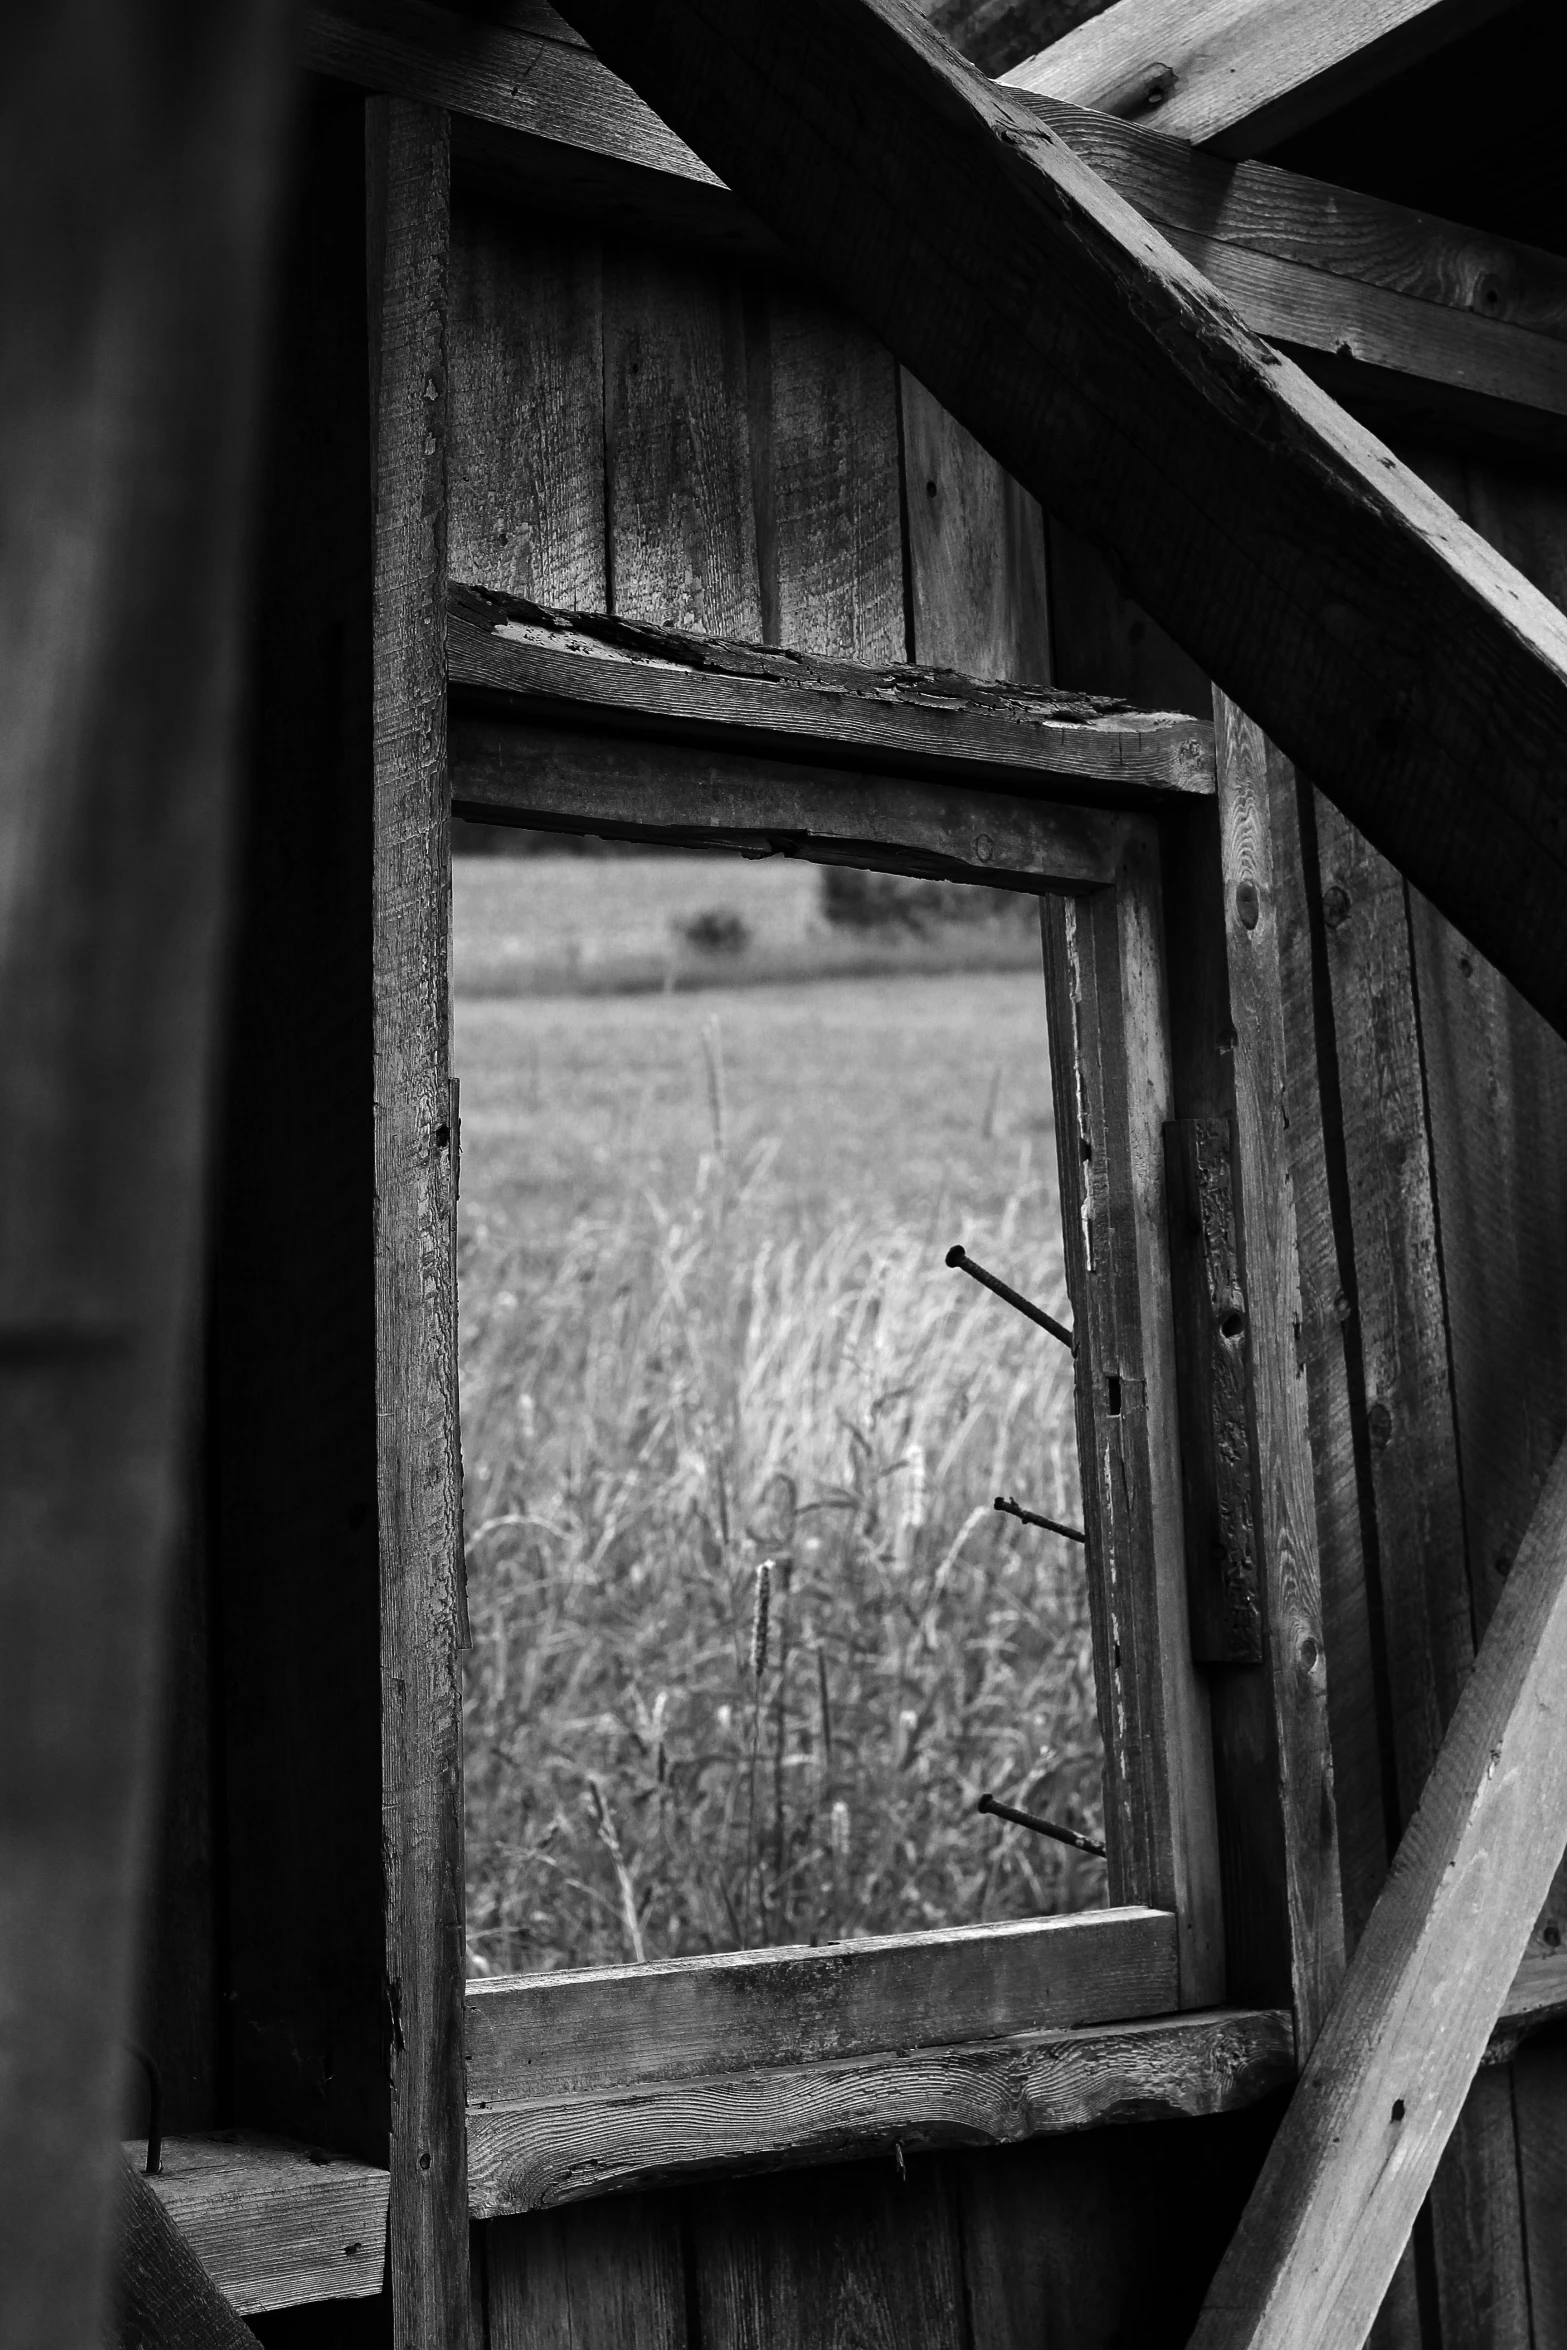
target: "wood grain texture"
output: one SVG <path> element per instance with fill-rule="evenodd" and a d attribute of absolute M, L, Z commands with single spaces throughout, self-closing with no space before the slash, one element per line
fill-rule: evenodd
<path fill-rule="evenodd" d="M 123 2163 L 119 2185 L 119 2262 L 112 2316 L 98 2337 L 115 2345 L 115 2350 L 245 2350 L 257 2340 L 211 2277 L 149 2181 Z"/>
<path fill-rule="evenodd" d="M 1262 1651 L 1254 1459 L 1247 1400 L 1246 1305 L 1233 1194 L 1230 1123 L 1226 1118 L 1168 1122 L 1164 1139 L 1169 1205 L 1193 1655 L 1200 1663 L 1261 1663 Z"/>
<path fill-rule="evenodd" d="M 475 715 L 454 717 L 449 742 L 454 814 L 473 821 L 509 821 L 588 835 L 799 857 L 808 861 L 1035 891 L 1046 885 L 1078 888 L 1113 879 L 1124 817 L 953 785 L 945 786 L 621 735 L 602 736 Z"/>
<path fill-rule="evenodd" d="M 387 141 L 374 593 L 375 791 L 374 891 L 375 1225 L 387 1984 L 391 2046 L 391 2282 L 395 2339 L 406 2345 L 462 2339 L 469 2294 L 462 2057 L 463 1921 L 461 1682 L 461 1475 L 456 1376 L 455 1157 L 448 990 L 450 871 L 445 715 L 448 124 L 437 110 L 386 100 Z"/>
<path fill-rule="evenodd" d="M 1294 2007 L 1301 2054 L 1311 2049 L 1337 1989 L 1344 1955 L 1315 1505 L 1306 1387 L 1298 1337 L 1302 1316 L 1289 1125 L 1290 1082 L 1274 889 L 1267 744 L 1256 728 L 1222 696 L 1215 695 L 1221 851 L 1235 1059 L 1235 1133 L 1254 1436 L 1259 1472 L 1258 1516 L 1265 1628 L 1283 1809 Z"/>
<path fill-rule="evenodd" d="M 1500 11 L 1506 0 L 1283 0 L 1189 0 L 1173 10 L 1166 0 L 1122 0 L 1004 76 L 1007 82 L 1157 122 L 1160 132 L 1234 156 L 1257 154 Z"/>
<path fill-rule="evenodd" d="M 1350 405 L 1383 397 L 1374 369 L 1401 383 L 1447 388 L 1448 404 L 1493 432 L 1536 438 L 1540 418 L 1561 412 L 1562 364 L 1564 263 L 1556 256 L 1264 164 L 1229 165 L 1136 122 L 1029 92 L 1025 103 L 1218 285 L 1255 330 L 1304 353 L 1350 358 L 1343 394 Z M 389 9 L 354 0 L 349 7 L 311 10 L 308 50 L 320 70 L 462 109 L 454 136 L 472 174 L 517 202 L 541 200 L 580 219 L 680 239 L 777 267 L 785 248 L 558 19 L 548 33 L 517 9 L 477 30 L 470 15 L 406 0 Z"/>
<path fill-rule="evenodd" d="M 791 753 L 907 774 L 967 778 L 992 785 L 1069 786 L 1072 798 L 1131 804 L 1171 793 L 1212 795 L 1212 729 L 1170 714 L 1134 712 L 1092 697 L 975 685 L 946 671 L 860 668 L 663 631 L 639 630 L 457 591 L 450 631 L 451 681 L 465 707 L 500 708 L 503 696 L 546 717 L 585 719 L 655 735 L 775 755 L 785 741 Z"/>
<path fill-rule="evenodd" d="M 685 2276 L 679 2212 L 668 2197 L 612 2199 L 495 2223 L 484 2230 L 489 2350 L 685 2350 L 688 2343 Z"/>
<path fill-rule="evenodd" d="M 763 633 L 748 429 L 744 306 L 739 282 L 677 253 L 615 245 L 604 256 L 604 452 L 610 610 L 627 618 L 684 630 L 759 639 Z"/>
<path fill-rule="evenodd" d="M 1052 1078 L 1067 1276 L 1076 1340 L 1076 1407 L 1099 1716 L 1105 1751 L 1104 1795 L 1111 1897 L 1171 1908 L 1180 1920 L 1180 1996 L 1183 2007 L 1210 2004 L 1223 1994 L 1223 1922 L 1207 1696 L 1190 1658 L 1162 1132 L 1173 1107 L 1157 844 L 1145 826 L 1129 830 L 1117 884 L 1083 899 L 1042 899 Z"/>
<path fill-rule="evenodd" d="M 782 284 L 754 290 L 747 304 L 748 419 L 763 638 L 768 642 L 871 664 L 900 661 L 906 654 L 896 372 L 891 356 L 860 326 Z"/>
<path fill-rule="evenodd" d="M 913 658 L 974 676 L 1044 684 L 1051 683 L 1049 616 L 1043 520 L 1038 505 L 905 369 L 899 378 L 910 578 Z"/>
<path fill-rule="evenodd" d="M 692 2247 L 697 2321 L 704 2350 L 745 2350 L 764 2343 L 772 2350 L 885 2350 L 914 2342 L 933 2350 L 962 2350 L 967 2341 L 956 2203 L 951 2176 L 943 2164 L 915 2159 L 899 2168 L 892 2161 L 794 2178 L 735 2183 L 709 2192 L 692 2206 Z"/>
<path fill-rule="evenodd" d="M 242 592 L 270 230 L 284 175 L 289 11 L 263 0 L 209 17 L 151 0 L 129 8 L 73 0 L 42 18 L 8 17 L 0 35 L 6 427 L 0 457 L 0 992 L 7 1042 L 0 1074 L 0 1513 L 0 1781 L 6 1790 L 0 1920 L 0 2259 L 7 2340 L 90 2342 L 100 2333 L 113 2254 L 120 2118 L 160 1711 L 160 1653 L 189 1422 L 188 1352 L 200 1318 L 204 1189 L 226 916 L 242 641 Z"/>
<path fill-rule="evenodd" d="M 1012 98 L 966 71 L 889 0 L 810 0 L 783 25 L 763 1 L 666 0 L 630 11 L 621 0 L 573 0 L 571 16 L 610 63 L 638 86 L 1012 473 L 1072 527 L 1117 552 L 1132 593 L 1175 626 L 1186 649 L 1555 1023 L 1567 1022 L 1567 970 L 1557 913 L 1567 869 L 1567 811 L 1555 750 L 1567 720 L 1567 621 L 1301 373 L 1257 342 L 1221 298 Z"/>
<path fill-rule="evenodd" d="M 1365 2339 L 1487 2042 L 1558 1858 L 1554 1829 L 1567 1802 L 1567 1744 L 1560 1715 L 1567 1684 L 1567 1452 L 1558 1457 L 1420 1803 L 1209 2298 L 1193 2350 L 1231 2343 L 1353 2347 Z"/>
<path fill-rule="evenodd" d="M 530 223 L 511 209 L 472 199 L 454 209 L 451 263 L 449 441 L 449 563 L 453 577 L 490 589 L 572 609 L 603 610 L 607 604 L 605 518 L 601 246 L 594 236 Z"/>
<path fill-rule="evenodd" d="M 1355 1263 L 1342 1134 L 1344 1120 L 1322 936 L 1316 797 L 1284 761 L 1269 760 L 1266 781 L 1284 1045 L 1290 1080 L 1289 1138 L 1302 1311 L 1301 1325 L 1328 1673 L 1328 1703 L 1346 1950 L 1352 1952 L 1386 1876 L 1394 1826 L 1391 1756 L 1384 1717 L 1379 1636 L 1374 1620 L 1375 1529 L 1364 1418 L 1360 1332 L 1356 1314 Z"/>
<path fill-rule="evenodd" d="M 227 2301 L 241 2314 L 380 2294 L 386 2267 L 388 2173 L 288 2141 L 227 2130 L 165 2138 L 159 2172 L 148 2184 Z M 126 2160 L 138 2174 L 145 2168 L 145 2141 L 126 2144 Z"/>
<path fill-rule="evenodd" d="M 762 2163 L 823 2161 L 837 2154 L 944 2145 L 992 2145 L 1105 2123 L 1220 2112 L 1252 2102 L 1293 2076 L 1293 2033 L 1285 2012 L 1224 2009 L 1160 2021 L 1012 2035 L 967 2043 L 885 2046 L 846 2060 L 827 2058 L 645 2080 L 623 2091 L 582 2082 L 549 2094 L 469 2110 L 469 2196 L 478 2217 L 534 2209 L 678 2175 Z"/>
<path fill-rule="evenodd" d="M 469 1985 L 466 2005 L 469 2103 L 473 2107 L 735 2070 L 836 2058 L 1163 2012 L 1175 2005 L 1175 1930 L 1169 1915 L 1124 1909 L 1007 1925 L 962 1927 L 803 1949 L 735 1953 L 632 1967 L 493 1978 Z"/>

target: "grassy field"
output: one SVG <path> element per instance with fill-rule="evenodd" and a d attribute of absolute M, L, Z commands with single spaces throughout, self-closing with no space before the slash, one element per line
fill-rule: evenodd
<path fill-rule="evenodd" d="M 972 1814 L 983 1787 L 1096 1826 L 1099 1767 L 1080 1550 L 993 1514 L 998 1490 L 1070 1519 L 1079 1509 L 1065 1352 L 941 1264 L 955 1238 L 1049 1304 L 1064 1303 L 1041 985 L 1036 970 L 617 997 L 458 997 L 457 1049 L 463 1092 L 461 1284 L 471 1652 L 466 1743 L 470 1946 L 477 1967 L 580 1965 L 1037 1913 L 1101 1900 L 1103 1867 Z M 551 892 L 560 863 L 515 866 L 508 921 L 528 927 L 528 892 Z M 460 864 L 457 938 L 461 987 L 466 871 Z M 670 886 L 650 861 L 642 892 Z"/>

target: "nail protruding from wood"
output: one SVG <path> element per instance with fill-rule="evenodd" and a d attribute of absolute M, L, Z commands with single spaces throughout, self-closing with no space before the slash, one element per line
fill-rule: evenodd
<path fill-rule="evenodd" d="M 1013 1517 L 1021 1522 L 1058 1534 L 1078 1544 L 1086 1544 L 1086 1535 L 1084 1531 L 1032 1511 L 1019 1504 L 1015 1498 L 997 1495 L 993 1503 L 994 1510 Z"/>
<path fill-rule="evenodd" d="M 1077 1831 L 1046 1820 L 1039 1816 L 1000 1801 L 987 1791 L 980 1796 L 976 1808 L 980 1814 L 996 1817 L 1095 1857 L 1106 1858 L 1105 1845 Z"/>
<path fill-rule="evenodd" d="M 946 1254 L 945 1262 L 949 1268 L 961 1270 L 1075 1352 L 1075 1339 L 1070 1329 L 970 1258 L 960 1244 L 955 1244 Z"/>

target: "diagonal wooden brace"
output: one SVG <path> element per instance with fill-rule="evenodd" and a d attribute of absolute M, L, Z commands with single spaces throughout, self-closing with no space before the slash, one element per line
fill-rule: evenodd
<path fill-rule="evenodd" d="M 1567 1831 L 1567 1445 L 1556 1459 L 1418 1807 L 1205 2305 L 1190 2350 L 1357 2350 L 1366 2338 L 1454 2126 L 1555 1871 Z"/>

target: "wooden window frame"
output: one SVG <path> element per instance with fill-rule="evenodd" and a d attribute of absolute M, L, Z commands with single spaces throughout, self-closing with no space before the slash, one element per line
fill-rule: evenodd
<path fill-rule="evenodd" d="M 377 402 L 375 967 L 377 1327 L 388 1995 L 392 2029 L 391 2285 L 402 2339 L 436 2338 L 467 2292 L 466 2223 L 693 2169 L 945 2142 L 995 2142 L 1112 2118 L 1211 2113 L 1249 2102 L 1293 2073 L 1296 2025 L 1276 1973 L 1247 2009 L 1226 2008 L 1225 1925 L 1209 1692 L 1189 1636 L 1164 1135 L 1176 1109 L 1162 890 L 1172 842 L 1214 818 L 1214 729 L 1043 691 L 973 690 L 944 672 L 873 672 L 663 636 L 577 622 L 448 586 L 444 527 L 450 123 L 438 108 L 372 101 L 372 372 Z M 826 861 L 994 883 L 1040 895 L 1069 1280 L 1078 1339 L 1077 1401 L 1113 1908 L 1073 1918 L 534 1979 L 464 1983 L 460 1653 L 465 1644 L 456 1363 L 456 1099 L 449 1052 L 450 815 L 463 816 L 775 851 Z M 737 1998 L 768 2030 L 724 2045 L 718 2019 Z M 658 2038 L 694 1991 L 709 2026 Z"/>

